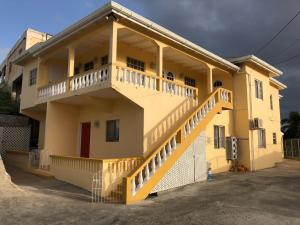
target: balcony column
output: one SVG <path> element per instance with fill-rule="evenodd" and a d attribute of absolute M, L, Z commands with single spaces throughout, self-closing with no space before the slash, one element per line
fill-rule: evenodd
<path fill-rule="evenodd" d="M 209 66 L 207 68 L 207 93 L 209 94 L 213 92 L 213 73 L 212 75 L 213 69 L 215 67 Z"/>
<path fill-rule="evenodd" d="M 158 45 L 157 60 L 157 75 L 158 77 L 162 77 L 163 71 L 163 48 L 165 48 L 161 45 Z M 158 90 L 161 91 L 162 91 L 162 81 L 163 80 L 159 79 L 158 86 Z"/>
<path fill-rule="evenodd" d="M 112 21 L 110 25 L 110 29 L 109 46 L 108 60 L 109 70 L 109 81 L 112 82 L 112 78 L 111 80 L 113 74 L 116 74 L 117 71 L 116 70 L 117 52 L 117 35 L 118 25 L 116 22 Z"/>
<path fill-rule="evenodd" d="M 73 46 L 69 46 L 68 49 L 68 75 L 67 73 L 68 77 L 73 77 L 74 75 L 75 59 L 75 50 Z"/>

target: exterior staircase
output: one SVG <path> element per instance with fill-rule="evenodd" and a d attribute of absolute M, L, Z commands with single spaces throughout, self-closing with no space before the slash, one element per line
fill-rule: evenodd
<path fill-rule="evenodd" d="M 113 198 L 115 196 L 122 197 L 125 204 L 135 203 L 146 198 L 154 187 L 175 163 L 185 151 L 201 131 L 203 131 L 212 118 L 219 112 L 225 109 L 229 110 L 233 108 L 232 99 L 232 92 L 222 88 L 220 88 L 215 91 L 200 105 L 196 108 L 193 112 L 169 138 L 137 167 L 126 177 L 123 180 L 123 184 L 118 186 L 117 190 L 111 192 L 109 198 Z"/>

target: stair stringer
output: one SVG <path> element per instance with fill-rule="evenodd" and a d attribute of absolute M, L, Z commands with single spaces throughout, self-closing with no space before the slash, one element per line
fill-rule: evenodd
<path fill-rule="evenodd" d="M 159 182 L 152 190 L 151 193 L 163 191 L 183 186 L 197 182 L 202 181 L 207 179 L 207 167 L 205 147 L 205 140 L 206 136 L 204 131 L 202 131 L 189 146 L 187 149 L 182 155 L 174 164 L 170 169 Z"/>

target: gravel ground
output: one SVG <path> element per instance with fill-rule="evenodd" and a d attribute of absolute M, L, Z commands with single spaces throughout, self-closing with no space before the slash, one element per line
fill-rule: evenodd
<path fill-rule="evenodd" d="M 186 186 L 178 189 L 161 193 L 156 197 L 148 199 L 136 205 L 129 206 L 114 204 L 91 203 L 90 194 L 69 184 L 52 179 L 47 179 L 31 175 L 14 168 L 7 168 L 12 180 L 17 186 L 2 181 L 0 188 L 0 225 L 42 225 L 74 224 L 78 225 L 99 224 L 126 224 L 130 225 L 157 224 L 194 224 L 233 225 L 237 224 L 248 225 L 290 224 L 295 225 L 300 224 L 300 161 L 290 161 L 285 161 L 274 168 L 264 170 L 254 173 L 239 174 L 233 173 L 218 174 L 213 182 L 204 182 Z"/>

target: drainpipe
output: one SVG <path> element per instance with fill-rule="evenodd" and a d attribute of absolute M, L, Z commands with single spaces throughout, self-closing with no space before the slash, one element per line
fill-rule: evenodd
<path fill-rule="evenodd" d="M 254 145 L 253 134 L 253 130 L 250 130 L 251 145 L 250 150 L 252 159 L 251 162 L 251 171 L 255 171 L 255 156 Z M 250 112 L 250 118 L 251 122 L 253 120 L 253 116 L 252 101 L 252 94 L 251 79 L 251 75 L 247 73 L 246 73 L 248 81 L 249 89 L 249 96 Z"/>

